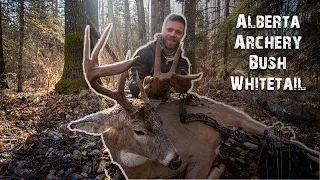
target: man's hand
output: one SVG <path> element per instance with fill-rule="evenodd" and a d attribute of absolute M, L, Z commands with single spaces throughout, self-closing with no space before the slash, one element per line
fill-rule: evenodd
<path fill-rule="evenodd" d="M 152 95 L 156 95 L 160 93 L 162 86 L 162 84 L 158 78 L 154 78 L 150 76 L 146 76 L 148 77 L 145 77 L 143 82 L 143 86 L 147 86 L 145 85 L 150 84 L 150 88 L 151 88 L 150 92 Z"/>
<path fill-rule="evenodd" d="M 176 74 L 174 74 L 170 79 L 170 83 L 174 88 L 174 90 L 178 93 L 184 93 L 188 91 L 191 87 L 191 80 L 187 80 L 182 78 Z"/>

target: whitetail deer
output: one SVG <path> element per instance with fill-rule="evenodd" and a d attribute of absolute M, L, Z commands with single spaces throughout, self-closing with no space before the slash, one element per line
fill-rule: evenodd
<path fill-rule="evenodd" d="M 98 135 L 102 138 L 105 148 L 109 150 L 113 160 L 119 164 L 128 178 L 219 178 L 224 170 L 224 165 L 212 169 L 212 164 L 217 154 L 215 151 L 218 147 L 221 140 L 220 133 L 215 130 L 211 127 L 201 122 L 193 122 L 187 124 L 180 122 L 178 106 L 179 106 L 179 100 L 172 100 L 165 103 L 155 105 L 154 100 L 150 101 L 139 79 L 137 79 L 141 92 L 144 101 L 136 99 L 129 100 L 125 97 L 124 90 L 126 73 L 128 68 L 136 61 L 138 57 L 115 64 L 103 66 L 99 66 L 98 59 L 98 54 L 106 42 L 109 33 L 111 29 L 111 25 L 109 25 L 102 35 L 94 50 L 90 58 L 89 31 L 89 27 L 86 28 L 84 42 L 84 55 L 83 59 L 84 73 L 87 82 L 93 91 L 102 95 L 107 96 L 115 100 L 118 104 L 111 108 L 85 117 L 76 121 L 71 122 L 68 126 L 70 130 L 84 132 L 93 135 Z M 262 134 L 268 127 L 254 120 L 247 115 L 233 108 L 222 103 L 216 102 L 208 98 L 199 96 L 199 102 L 195 105 L 186 105 L 188 113 L 200 113 L 214 118 L 220 124 L 226 127 L 232 128 L 241 127 L 247 131 Z M 98 84 L 97 79 L 101 77 L 114 75 L 122 73 L 120 77 L 117 92 L 111 91 Z M 162 74 L 159 68 L 158 64 L 160 60 L 159 55 L 160 49 L 157 43 L 155 63 L 155 76 L 164 81 L 168 79 L 174 74 L 178 56 L 175 59 L 170 73 Z M 193 79 L 197 79 L 200 75 L 186 75 L 182 78 Z"/>

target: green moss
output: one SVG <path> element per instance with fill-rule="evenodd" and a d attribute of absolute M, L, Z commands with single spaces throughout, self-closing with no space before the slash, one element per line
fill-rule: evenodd
<path fill-rule="evenodd" d="M 84 89 L 88 89 L 87 83 L 86 82 L 84 78 L 83 71 L 82 63 L 83 59 L 83 46 L 84 40 L 83 35 L 73 32 L 74 33 L 70 33 L 65 36 L 64 53 L 64 65 L 63 74 L 60 80 L 55 86 L 55 92 L 62 94 L 66 94 L 77 93 Z"/>
<path fill-rule="evenodd" d="M 83 79 L 60 79 L 60 80 L 55 86 L 55 92 L 59 93 L 60 94 L 66 94 L 79 93 L 81 90 L 88 89 L 88 87 L 86 81 Z"/>
<path fill-rule="evenodd" d="M 84 39 L 82 35 L 78 33 L 70 33 L 65 36 L 64 53 L 64 57 L 65 59 L 63 73 L 63 78 L 67 79 L 71 79 L 82 78 L 83 76 L 82 64 L 83 56 L 83 47 Z"/>

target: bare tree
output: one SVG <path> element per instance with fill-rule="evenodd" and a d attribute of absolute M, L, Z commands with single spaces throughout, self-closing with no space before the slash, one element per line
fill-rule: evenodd
<path fill-rule="evenodd" d="M 226 80 L 229 76 L 227 67 L 228 65 L 227 66 L 228 58 L 228 33 L 226 33 L 224 41 L 223 57 L 224 61 L 223 60 L 224 64 L 224 74 L 223 79 Z M 225 17 L 226 19 L 229 15 L 229 0 L 225 0 Z"/>
<path fill-rule="evenodd" d="M 185 42 L 184 46 L 185 52 L 185 54 L 188 58 L 192 66 L 191 72 L 196 72 L 197 66 L 195 59 L 195 46 L 196 42 L 195 35 L 195 31 L 196 17 L 194 14 L 195 11 L 196 13 L 196 1 L 192 0 L 186 0 L 184 1 L 185 5 L 184 14 L 186 16 L 187 22 L 187 26 Z"/>
<path fill-rule="evenodd" d="M 50 1 L 51 3 L 50 7 L 51 5 L 51 11 L 53 15 L 58 16 L 58 0 L 52 0 Z"/>
<path fill-rule="evenodd" d="M 152 36 L 156 33 L 160 32 L 162 27 L 163 22 L 165 17 L 171 12 L 170 7 L 170 0 L 162 0 L 158 1 L 151 1 L 151 36 Z"/>
<path fill-rule="evenodd" d="M 221 15 L 221 0 L 217 0 L 216 3 L 216 24 L 219 24 L 220 23 Z"/>
<path fill-rule="evenodd" d="M 132 49 L 132 43 L 130 34 L 128 34 L 132 31 L 131 30 L 130 15 L 129 4 L 128 0 L 124 0 L 125 11 L 124 16 L 125 14 L 125 35 L 124 42 L 125 40 L 124 49 L 126 53 L 131 47 Z"/>
<path fill-rule="evenodd" d="M 159 1 L 153 1 L 151 0 L 151 29 L 150 33 L 151 31 L 151 36 L 153 36 L 157 31 L 158 28 L 159 30 L 158 25 L 159 25 L 157 19 L 158 21 L 159 13 L 158 9 L 159 3 Z"/>
<path fill-rule="evenodd" d="M 119 45 L 118 44 L 117 35 L 116 31 L 117 31 L 114 15 L 113 6 L 113 0 L 108 0 L 108 12 L 110 20 L 113 25 L 113 29 L 111 33 L 112 33 L 112 41 L 115 46 Z"/>
<path fill-rule="evenodd" d="M 139 43 L 142 44 L 146 42 L 146 29 L 145 16 L 143 0 L 136 0 L 137 9 L 138 13 L 138 17 L 139 31 Z"/>
<path fill-rule="evenodd" d="M 5 64 L 3 50 L 3 39 L 2 35 L 3 37 L 2 30 L 2 12 L 1 10 L 2 6 L 2 2 L 0 2 L 0 89 L 7 88 L 8 88 L 8 86 L 6 82 L 5 71 Z"/>
<path fill-rule="evenodd" d="M 20 0 L 19 3 L 19 39 L 19 49 L 18 66 L 18 72 L 17 76 L 18 82 L 18 86 L 17 90 L 18 92 L 22 92 L 23 88 L 22 68 L 22 59 L 23 53 L 24 35 L 24 28 L 25 24 L 24 17 L 24 0 Z"/>
<path fill-rule="evenodd" d="M 87 0 L 83 1 L 85 2 L 84 9 L 85 7 L 84 15 L 85 13 L 85 25 L 89 24 L 94 33 L 92 35 L 92 37 L 91 37 L 94 44 L 96 43 L 100 36 L 99 30 L 98 13 L 98 0 Z M 84 31 L 83 29 L 82 32 Z"/>
<path fill-rule="evenodd" d="M 215 8 L 214 7 L 215 12 L 212 20 L 213 20 L 214 23 L 213 28 L 213 35 L 212 33 L 214 41 L 213 44 L 213 53 L 215 57 L 213 58 L 216 59 L 220 59 L 219 50 L 221 50 L 217 47 L 219 46 L 217 40 L 218 29 L 220 21 L 221 16 L 220 15 L 221 10 L 220 6 L 221 4 L 220 0 L 215 0 L 214 2 L 213 0 L 213 5 Z"/>
<path fill-rule="evenodd" d="M 209 21 L 210 23 L 209 18 L 209 0 L 206 0 L 205 7 L 205 25 L 206 31 L 207 31 L 210 25 Z"/>
<path fill-rule="evenodd" d="M 55 5 L 54 3 L 55 9 L 55 15 L 58 16 L 58 11 L 59 13 L 58 6 L 58 0 L 54 0 Z"/>
<path fill-rule="evenodd" d="M 170 0 L 164 0 L 163 3 L 164 7 L 163 5 L 164 9 L 163 7 L 163 14 L 164 12 L 163 17 L 164 19 L 169 13 L 170 15 L 171 9 L 170 4 Z"/>
<path fill-rule="evenodd" d="M 104 4 L 104 0 L 100 0 L 100 14 L 101 24 L 101 28 L 104 28 L 105 26 L 105 18 L 104 7 L 105 9 Z"/>

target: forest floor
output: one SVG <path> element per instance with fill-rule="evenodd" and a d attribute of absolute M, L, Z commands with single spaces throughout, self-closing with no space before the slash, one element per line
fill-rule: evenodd
<path fill-rule="evenodd" d="M 9 90 L 4 90 L 0 94 L 0 178 L 11 179 L 105 179 L 105 168 L 108 174 L 119 179 L 124 178 L 117 166 L 111 163 L 110 158 L 104 150 L 100 137 L 90 136 L 83 133 L 75 133 L 68 130 L 67 125 L 70 121 L 75 120 L 84 116 L 112 106 L 113 102 L 88 91 L 83 91 L 79 94 L 71 95 L 48 94 L 46 91 L 42 91 L 25 93 L 19 93 Z M 280 121 L 294 129 L 297 134 L 298 140 L 304 143 L 309 147 L 313 149 L 319 150 L 320 142 L 320 121 L 318 113 L 320 109 L 319 98 L 311 99 L 315 96 L 305 97 L 305 101 L 297 101 L 297 99 L 302 97 L 292 94 L 290 98 L 283 100 L 279 98 L 271 98 L 260 94 L 258 98 L 252 98 L 252 94 L 238 93 L 221 89 L 208 92 L 199 92 L 199 94 L 210 95 L 215 100 L 223 102 L 236 107 L 245 112 L 255 119 L 269 125 L 280 120 Z M 228 160 L 219 159 L 226 164 L 227 169 L 222 178 L 251 178 L 255 177 L 264 178 L 266 172 L 262 165 L 258 165 L 262 161 L 257 160 L 257 155 L 248 150 L 236 147 Z M 289 114 L 284 112 L 295 112 Z"/>

